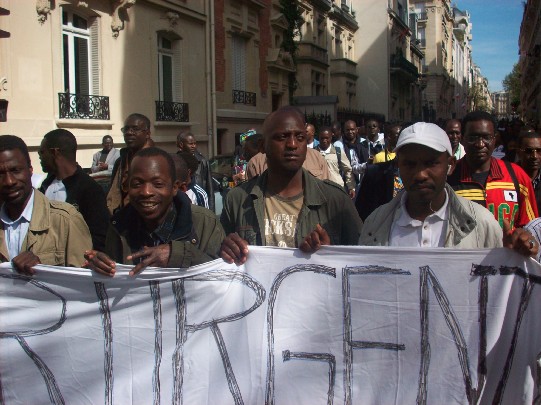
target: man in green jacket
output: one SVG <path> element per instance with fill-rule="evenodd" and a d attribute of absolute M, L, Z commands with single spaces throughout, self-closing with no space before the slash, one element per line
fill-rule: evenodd
<path fill-rule="evenodd" d="M 34 275 L 33 267 L 39 264 L 80 267 L 84 262 L 83 251 L 92 247 L 89 230 L 81 214 L 71 205 L 63 202 L 51 201 L 38 191 L 33 189 L 31 179 L 33 170 L 27 146 L 21 138 L 11 135 L 1 135 L 0 140 L 0 199 L 3 203 L 0 209 L 0 262 L 11 261 L 13 268 L 22 274 Z"/>
<path fill-rule="evenodd" d="M 221 256 L 226 262 L 241 264 L 247 260 L 248 245 L 291 247 L 300 247 L 307 236 L 317 229 L 324 229 L 330 238 L 330 243 L 334 245 L 357 245 L 362 223 L 349 196 L 341 187 L 332 182 L 318 180 L 302 167 L 306 156 L 307 146 L 306 127 L 303 114 L 298 109 L 288 106 L 271 113 L 266 119 L 263 126 L 264 144 L 268 168 L 262 175 L 240 185 L 230 191 L 225 201 L 221 217 L 221 221 L 227 236 L 222 244 Z"/>
<path fill-rule="evenodd" d="M 190 198 L 180 191 L 176 178 L 174 162 L 168 153 L 158 148 L 150 147 L 141 150 L 135 154 L 130 164 L 128 176 L 128 188 L 129 204 L 113 215 L 106 239 L 105 253 L 92 250 L 85 251 L 86 266 L 102 274 L 114 276 L 116 263 L 136 264 L 129 275 L 135 275 L 147 267 L 164 267 L 185 268 L 210 261 L 217 258 L 221 243 L 225 235 L 219 222 L 211 211 L 191 204 Z"/>

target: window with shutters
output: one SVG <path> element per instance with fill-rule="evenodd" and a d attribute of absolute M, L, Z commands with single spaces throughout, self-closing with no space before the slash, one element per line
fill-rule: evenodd
<path fill-rule="evenodd" d="M 176 102 L 180 102 L 182 98 L 181 65 L 180 40 L 163 33 L 158 33 L 157 39 L 158 41 L 157 47 L 158 51 L 159 96 L 161 101 Z"/>
<path fill-rule="evenodd" d="M 99 94 L 99 71 L 98 48 L 98 18 L 87 19 L 79 15 L 63 9 L 62 16 L 63 62 L 64 91 L 68 93 L 72 93 L 84 95 Z"/>
<path fill-rule="evenodd" d="M 158 75 L 158 94 L 159 100 L 156 101 L 156 121 L 166 121 L 189 122 L 189 107 L 187 103 L 182 103 L 182 70 L 181 47 L 182 43 L 181 38 L 172 32 L 168 31 L 159 31 L 157 35 Z"/>
<path fill-rule="evenodd" d="M 232 65 L 233 79 L 233 89 L 236 90 L 246 91 L 246 39 L 239 36 L 232 36 L 231 40 L 232 42 L 232 59 L 233 67 Z"/>
<path fill-rule="evenodd" d="M 243 104 L 252 106 L 256 106 L 256 93 L 246 91 L 247 61 L 247 56 L 246 58 L 248 40 L 240 36 L 234 35 L 231 37 L 232 51 L 232 65 L 233 101 L 234 104 Z"/>
<path fill-rule="evenodd" d="M 63 93 L 59 93 L 59 114 L 61 118 L 109 119 L 109 97 L 100 96 L 99 30 L 99 18 L 83 16 L 67 9 L 62 9 L 62 49 Z"/>

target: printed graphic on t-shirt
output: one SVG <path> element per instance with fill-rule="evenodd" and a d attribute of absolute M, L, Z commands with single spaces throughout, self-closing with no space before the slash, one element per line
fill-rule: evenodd
<path fill-rule="evenodd" d="M 298 216 L 303 203 L 303 193 L 290 198 L 283 198 L 276 195 L 270 196 L 265 196 L 265 240 L 267 246 L 290 247 L 295 247 L 295 239 Z"/>
<path fill-rule="evenodd" d="M 515 190 L 504 190 L 504 195 L 505 201 L 516 202 L 518 202 L 518 198 L 517 193 Z"/>

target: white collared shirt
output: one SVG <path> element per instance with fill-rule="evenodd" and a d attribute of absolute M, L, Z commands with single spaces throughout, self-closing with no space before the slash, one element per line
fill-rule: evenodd
<path fill-rule="evenodd" d="M 5 205 L 4 203 L 0 209 L 0 220 L 4 223 L 6 245 L 8 250 L 10 260 L 16 257 L 20 254 L 23 242 L 29 229 L 29 225 L 31 220 L 34 203 L 34 189 L 21 215 L 15 220 L 10 219 L 5 209 Z"/>
<path fill-rule="evenodd" d="M 445 201 L 442 207 L 434 213 L 430 215 L 422 221 L 411 218 L 406 208 L 407 191 L 403 193 L 401 200 L 401 213 L 398 219 L 394 220 L 391 229 L 389 244 L 391 246 L 420 247 L 444 247 L 449 217 L 448 206 L 449 198 L 445 189 L 446 196 Z"/>
<path fill-rule="evenodd" d="M 45 195 L 49 200 L 65 202 L 67 197 L 66 189 L 64 183 L 60 180 L 55 178 L 48 187 L 45 191 Z"/>

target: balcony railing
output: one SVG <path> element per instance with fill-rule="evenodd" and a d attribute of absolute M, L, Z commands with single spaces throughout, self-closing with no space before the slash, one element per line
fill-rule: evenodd
<path fill-rule="evenodd" d="M 243 104 L 247 105 L 256 106 L 256 93 L 248 92 L 240 90 L 233 90 L 233 103 L 236 104 Z"/>
<path fill-rule="evenodd" d="M 428 16 L 426 12 L 422 12 L 418 14 L 418 21 L 424 21 L 428 19 Z"/>
<path fill-rule="evenodd" d="M 396 70 L 404 72 L 416 78 L 417 78 L 419 74 L 418 69 L 414 64 L 407 60 L 404 56 L 397 54 L 391 56 L 390 64 L 391 70 Z"/>
<path fill-rule="evenodd" d="M 173 102 L 163 101 L 155 101 L 156 107 L 156 121 L 177 122 L 189 122 L 189 107 L 188 103 Z"/>
<path fill-rule="evenodd" d="M 78 119 L 86 119 L 109 120 L 110 116 L 109 103 L 109 97 L 103 96 L 84 95 L 69 93 L 58 93 L 59 99 L 59 118 Z"/>
<path fill-rule="evenodd" d="M 300 42 L 298 45 L 298 52 L 297 59 L 310 61 L 311 62 L 318 62 L 322 64 L 328 65 L 328 54 L 326 49 L 319 46 L 313 43 L 305 42 Z"/>

